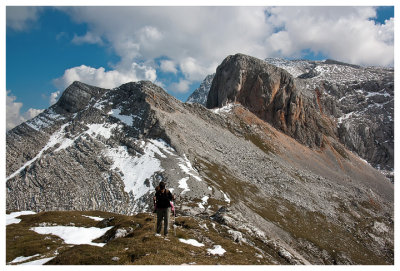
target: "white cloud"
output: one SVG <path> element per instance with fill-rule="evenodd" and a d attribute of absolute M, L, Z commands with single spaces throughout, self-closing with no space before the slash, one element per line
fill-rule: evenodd
<path fill-rule="evenodd" d="M 32 25 L 38 18 L 40 13 L 43 8 L 39 7 L 29 6 L 7 6 L 6 9 L 6 26 L 18 31 L 23 31 L 27 29 L 32 26 Z"/>
<path fill-rule="evenodd" d="M 50 106 L 56 103 L 59 97 L 60 93 L 60 91 L 56 91 L 56 92 L 51 93 L 49 101 Z"/>
<path fill-rule="evenodd" d="M 156 80 L 156 69 L 175 74 L 181 71 L 183 76 L 179 75 L 175 90 L 183 92 L 187 86 L 196 81 L 201 81 L 205 76 L 214 72 L 216 68 L 227 55 L 239 52 L 261 58 L 273 56 L 290 57 L 302 57 L 306 51 L 324 55 L 329 58 L 356 64 L 373 65 L 392 65 L 394 57 L 394 19 L 388 20 L 384 25 L 376 24 L 371 18 L 376 17 L 376 9 L 372 7 L 274 7 L 270 8 L 258 7 L 150 7 L 133 6 L 129 7 L 66 7 L 60 9 L 68 13 L 75 22 L 88 24 L 88 32 L 83 36 L 74 36 L 73 43 L 107 43 L 120 58 L 120 62 L 114 64 L 112 71 L 106 71 L 102 68 L 97 69 L 86 66 L 74 67 L 65 71 L 63 77 L 56 80 L 57 84 L 64 87 L 73 80 L 77 80 L 105 87 L 113 87 L 125 82 L 143 79 Z M 169 59 L 160 62 L 160 67 L 155 64 L 159 58 Z"/>
<path fill-rule="evenodd" d="M 172 90 L 171 91 L 179 93 L 186 93 L 189 89 L 190 85 L 190 81 L 182 79 L 177 83 L 174 83 L 168 88 Z"/>
<path fill-rule="evenodd" d="M 24 122 L 36 116 L 45 110 L 39 109 L 35 109 L 31 108 L 27 111 L 25 113 L 21 113 L 21 109 L 23 105 L 22 103 L 16 101 L 17 98 L 13 95 L 12 96 L 11 91 L 7 91 L 6 102 L 6 129 L 7 131 Z"/>
<path fill-rule="evenodd" d="M 160 69 L 165 72 L 168 72 L 176 74 L 177 72 L 178 71 L 174 62 L 169 60 L 162 60 L 160 63 Z"/>
<path fill-rule="evenodd" d="M 203 75 L 207 74 L 206 75 L 211 73 L 215 70 L 210 68 L 206 66 L 204 66 L 195 59 L 191 57 L 187 57 L 187 58 L 181 60 L 180 67 L 181 71 L 186 75 L 184 76 L 190 80 L 196 81 L 203 80 L 205 76 Z"/>
<path fill-rule="evenodd" d="M 129 70 L 117 70 L 105 71 L 104 67 L 95 68 L 84 65 L 67 69 L 62 76 L 54 80 L 53 82 L 59 90 L 63 90 L 75 81 L 80 81 L 92 85 L 105 88 L 111 88 L 116 87 L 124 83 L 141 80 L 145 80 L 156 81 L 156 73 L 155 69 L 146 66 L 133 63 Z"/>
<path fill-rule="evenodd" d="M 157 58 L 166 57 L 175 64 L 165 62 L 161 68 L 165 71 L 175 73 L 178 67 L 183 70 L 184 80 L 192 81 L 200 81 L 207 75 L 214 72 L 218 64 L 228 55 L 240 52 L 259 57 L 266 57 L 270 50 L 265 44 L 266 39 L 272 32 L 272 27 L 266 24 L 264 12 L 265 8 L 261 7 L 72 7 L 63 9 L 78 23 L 88 23 L 88 32 L 95 34 L 111 45 L 117 55 L 121 57 L 121 61 L 114 68 L 119 71 L 125 69 L 134 63 L 140 63 L 145 62 L 153 68 Z"/>
<path fill-rule="evenodd" d="M 394 19 L 387 20 L 385 24 L 381 25 L 370 19 L 376 17 L 376 10 L 371 7 L 275 7 L 268 9 L 268 17 L 267 22 L 276 28 L 281 30 L 271 35 L 268 39 L 269 46 L 279 55 L 288 57 L 295 56 L 301 56 L 303 50 L 308 50 L 316 53 L 322 53 L 330 58 L 351 63 L 365 65 L 393 65 L 394 57 L 394 49 L 393 45 L 394 33 Z"/>
<path fill-rule="evenodd" d="M 97 44 L 102 45 L 103 43 L 102 38 L 97 35 L 96 35 L 91 32 L 87 32 L 84 36 L 78 36 L 75 34 L 71 42 L 75 44 L 84 44 L 82 43 Z"/>
<path fill-rule="evenodd" d="M 26 119 L 27 120 L 31 119 L 35 117 L 44 111 L 44 109 L 37 109 L 31 108 L 23 114 Z"/>

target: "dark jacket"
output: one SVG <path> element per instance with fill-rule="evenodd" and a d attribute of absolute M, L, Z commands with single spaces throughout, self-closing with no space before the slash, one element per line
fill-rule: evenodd
<path fill-rule="evenodd" d="M 170 201 L 174 200 L 173 199 L 172 193 L 169 190 L 165 189 L 164 192 L 161 192 L 161 190 L 157 191 L 155 195 L 156 201 L 156 205 L 157 209 L 160 208 L 169 208 L 170 206 Z"/>

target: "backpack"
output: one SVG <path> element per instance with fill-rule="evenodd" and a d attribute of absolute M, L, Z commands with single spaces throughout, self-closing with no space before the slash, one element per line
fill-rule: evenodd
<path fill-rule="evenodd" d="M 170 200 L 172 200 L 172 195 L 170 192 L 170 191 L 165 189 L 164 193 L 160 192 L 162 191 L 157 191 L 156 196 L 156 202 L 157 208 L 167 208 L 171 206 L 170 204 Z"/>

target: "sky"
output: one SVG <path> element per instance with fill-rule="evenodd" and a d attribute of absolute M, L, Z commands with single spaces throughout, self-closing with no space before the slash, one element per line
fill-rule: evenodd
<path fill-rule="evenodd" d="M 285 6 L 267 7 L 220 6 L 186 7 L 142 7 L 138 6 L 120 7 L 71 6 L 67 7 L 6 6 L 6 126 L 7 130 L 33 117 L 56 102 L 63 90 L 75 80 L 105 88 L 113 88 L 130 81 L 149 80 L 161 86 L 170 94 L 183 101 L 196 89 L 207 75 L 213 73 L 226 56 L 237 53 L 243 53 L 263 59 L 267 57 L 321 60 L 328 58 L 359 65 L 394 66 L 394 7 L 342 6 L 326 7 L 311 6 L 291 7 Z"/>

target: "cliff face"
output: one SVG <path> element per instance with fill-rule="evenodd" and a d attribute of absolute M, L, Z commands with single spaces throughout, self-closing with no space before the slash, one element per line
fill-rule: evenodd
<path fill-rule="evenodd" d="M 196 103 L 206 106 L 208 93 L 213 79 L 215 75 L 215 73 L 207 76 L 206 77 L 200 85 L 188 98 L 186 102 L 189 103 Z"/>
<path fill-rule="evenodd" d="M 348 148 L 370 163 L 376 168 L 384 170 L 393 180 L 394 158 L 394 68 L 374 67 L 362 67 L 331 60 L 319 61 L 308 61 L 304 60 L 290 61 L 279 59 L 266 59 L 267 62 L 290 72 L 295 78 L 296 84 L 303 94 L 310 97 L 323 113 L 335 119 L 339 140 Z"/>
<path fill-rule="evenodd" d="M 331 126 L 332 119 L 334 121 L 332 129 L 341 143 L 367 161 L 376 168 L 383 171 L 393 182 L 394 156 L 394 77 L 393 68 L 371 67 L 362 67 L 331 60 L 321 61 L 297 60 L 288 60 L 276 58 L 266 58 L 265 62 L 285 70 L 293 76 L 297 90 L 301 92 L 302 99 L 307 99 L 311 104 L 312 110 L 308 106 L 305 110 L 310 110 L 309 116 L 315 116 L 315 109 L 323 118 L 321 127 Z M 203 101 L 207 99 L 212 83 L 209 79 L 210 75 L 202 84 L 201 93 L 196 90 L 191 101 L 205 105 Z M 213 102 L 217 101 L 217 97 L 212 97 Z M 308 143 L 309 147 L 314 144 Z M 304 139 L 298 141 L 306 142 Z M 217 106 L 216 102 L 213 106 Z M 297 136 L 300 138 L 305 136 Z"/>
<path fill-rule="evenodd" d="M 298 141 L 311 147 L 321 147 L 323 143 L 323 136 L 336 137 L 336 130 L 333 120 L 321 112 L 316 105 L 299 91 L 292 76 L 286 71 L 269 64 L 264 61 L 245 55 L 239 54 L 227 57 L 218 68 L 208 95 L 207 106 L 209 108 L 220 107 L 227 103 L 234 102 L 238 102 L 262 119 L 272 124 L 273 126 L 298 140 Z"/>

